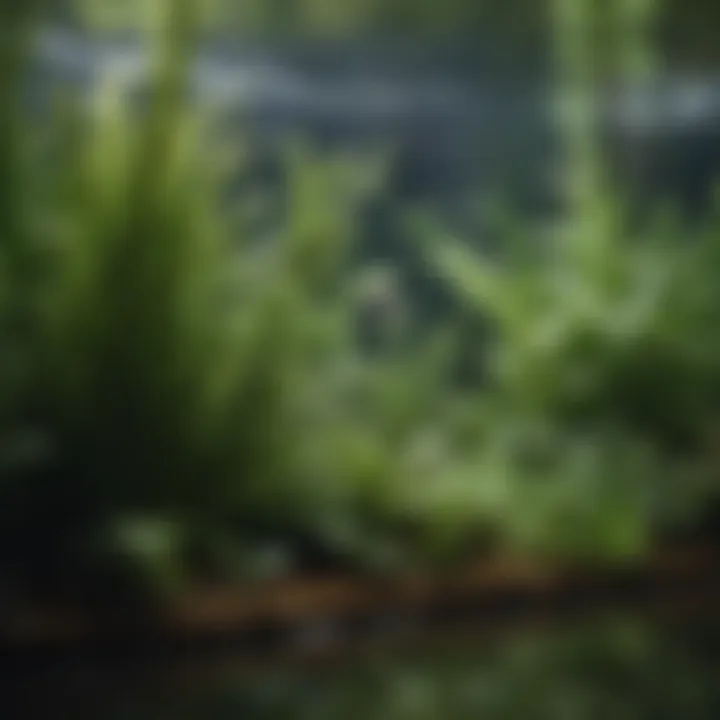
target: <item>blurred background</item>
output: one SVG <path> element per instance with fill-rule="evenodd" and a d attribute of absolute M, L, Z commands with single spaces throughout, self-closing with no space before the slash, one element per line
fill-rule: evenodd
<path fill-rule="evenodd" d="M 6 691 L 8 710 L 20 717 L 60 717 L 455 718 L 715 717 L 720 704 L 713 679 L 720 662 L 716 615 L 717 582 L 712 563 L 720 529 L 720 284 L 720 185 L 720 11 L 711 0 L 444 0 L 28 0 L 0 5 L 0 642 L 17 664 Z M 183 669 L 117 644 L 129 624 L 157 648 L 171 643 Z M 181 631 L 191 626 L 223 646 L 223 663 L 200 655 Z M 480 617 L 492 626 L 510 611 L 514 619 L 495 634 L 474 627 Z M 370 633 L 379 647 L 355 654 L 353 638 Z M 679 606 L 675 593 L 691 585 L 693 604 Z M 568 614 L 578 603 L 596 608 L 589 618 Z"/>

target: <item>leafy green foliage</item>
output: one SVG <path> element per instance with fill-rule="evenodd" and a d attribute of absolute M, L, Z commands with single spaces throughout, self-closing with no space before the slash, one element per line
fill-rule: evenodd
<path fill-rule="evenodd" d="M 716 217 L 698 234 L 666 214 L 640 224 L 606 187 L 595 128 L 596 64 L 590 44 L 594 27 L 594 5 L 560 1 L 556 4 L 559 30 L 559 62 L 562 69 L 559 105 L 568 152 L 568 215 L 557 227 L 513 233 L 498 257 L 483 256 L 437 230 L 420 229 L 430 261 L 456 292 L 461 304 L 491 327 L 484 354 L 485 382 L 478 400 L 494 409 L 482 442 L 497 456 L 488 474 L 503 474 L 520 486 L 502 515 L 526 543 L 578 550 L 587 545 L 606 551 L 641 549 L 655 524 L 687 522 L 687 513 L 704 498 L 717 496 L 717 472 L 711 437 L 718 418 L 720 378 L 719 300 L 715 272 L 720 242 Z M 652 4 L 616 3 L 618 26 L 627 30 L 614 45 L 620 71 L 633 78 L 647 71 L 647 52 L 642 60 L 628 48 L 641 46 Z"/>
<path fill-rule="evenodd" d="M 32 15 L 11 17 L 20 32 L 2 56 L 0 132 L 0 571 L 18 577 L 107 580 L 111 594 L 125 588 L 173 591 L 189 578 L 215 574 L 244 580 L 317 564 L 389 568 L 430 558 L 444 562 L 502 544 L 543 551 L 622 556 L 645 549 L 655 522 L 681 521 L 718 486 L 711 445 L 720 393 L 718 301 L 713 275 L 720 250 L 717 221 L 694 233 L 668 220 L 638 229 L 601 188 L 590 113 L 579 113 L 564 128 L 579 166 L 569 220 L 546 235 L 522 233 L 494 258 L 478 255 L 434 228 L 425 247 L 433 265 L 456 292 L 463 309 L 461 322 L 438 333 L 417 326 L 399 271 L 353 267 L 356 218 L 376 168 L 312 156 L 300 145 L 288 147 L 283 206 L 268 237 L 252 232 L 252 197 L 229 202 L 227 190 L 243 171 L 242 155 L 217 120 L 194 106 L 186 80 L 205 5 L 181 0 L 148 5 L 148 39 L 155 58 L 141 102 L 120 78 L 109 77 L 88 105 L 72 97 L 41 125 L 23 108 L 20 79 Z M 481 352 L 483 384 L 458 386 L 454 373 L 468 351 L 467 318 L 489 326 L 490 339 Z M 594 76 L 580 64 L 565 80 L 576 89 Z M 582 49 L 583 27 L 576 25 L 563 62 Z"/>

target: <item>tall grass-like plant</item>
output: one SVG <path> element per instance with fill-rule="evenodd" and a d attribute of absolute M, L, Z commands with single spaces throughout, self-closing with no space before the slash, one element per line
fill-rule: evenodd
<path fill-rule="evenodd" d="M 393 342 L 377 358 L 364 358 L 356 336 L 363 312 L 350 253 L 364 183 L 362 168 L 335 160 L 314 160 L 300 148 L 289 148 L 283 208 L 272 237 L 256 238 L 249 229 L 242 200 L 228 203 L 229 173 L 239 172 L 233 143 L 225 142 L 218 123 L 194 104 L 190 81 L 199 8 L 193 0 L 152 3 L 147 38 L 153 57 L 145 88 L 133 88 L 110 76 L 88 100 L 72 98 L 41 128 L 28 116 L 13 132 L 33 144 L 0 194 L 12 214 L 31 205 L 31 210 L 6 235 L 26 255 L 30 278 L 20 266 L 8 266 L 8 297 L 26 306 L 21 342 L 27 379 L 8 424 L 26 447 L 4 474 L 3 568 L 22 576 L 55 574 L 62 585 L 84 576 L 96 581 L 111 569 L 164 586 L 196 572 L 234 573 L 243 563 L 244 547 L 270 543 L 275 564 L 292 552 L 354 562 L 363 557 L 388 562 L 403 548 L 403 526 L 422 527 L 433 517 L 433 506 L 407 510 L 417 472 L 417 449 L 428 434 L 443 434 L 437 418 L 443 406 L 445 343 L 418 351 Z M 16 135 L 2 137 L 9 151 L 17 148 Z M 22 105 L 16 98 L 6 106 L 13 113 Z"/>
<path fill-rule="evenodd" d="M 356 434 L 336 381 L 337 368 L 354 363 L 353 305 L 344 271 L 357 206 L 351 170 L 338 162 L 317 163 L 302 155 L 289 160 L 286 212 L 276 239 L 255 247 L 225 199 L 228 146 L 217 142 L 217 128 L 193 104 L 189 84 L 198 6 L 191 0 L 159 3 L 147 38 L 155 57 L 141 103 L 109 77 L 87 112 L 79 101 L 48 124 L 48 133 L 9 122 L 22 103 L 9 89 L 3 98 L 2 153 L 8 156 L 1 191 L 4 308 L 22 308 L 20 345 L 27 379 L 8 424 L 8 438 L 22 428 L 33 441 L 32 462 L 17 462 L 4 473 L 3 559 L 19 573 L 44 573 L 54 564 L 61 573 L 81 557 L 97 570 L 125 557 L 161 581 L 176 575 L 189 556 L 220 553 L 223 545 L 259 534 L 311 535 L 323 513 L 346 502 L 340 483 L 362 482 L 361 462 L 343 449 Z M 36 135 L 42 139 L 42 155 L 17 156 L 18 146 Z M 23 56 L 18 50 L 4 78 L 20 79 Z M 6 372 L 13 337 L 3 333 Z M 381 444 L 371 437 L 365 454 L 376 455 Z"/>

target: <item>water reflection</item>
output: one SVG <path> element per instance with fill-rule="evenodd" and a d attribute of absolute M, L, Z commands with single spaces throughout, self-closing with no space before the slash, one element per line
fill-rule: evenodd
<path fill-rule="evenodd" d="M 558 629 L 519 633 L 514 637 L 490 640 L 468 635 L 462 640 L 436 644 L 432 649 L 376 652 L 355 660 L 261 670 L 251 663 L 219 673 L 178 675 L 160 680 L 152 672 L 141 681 L 118 680 L 118 673 L 97 669 L 65 675 L 55 692 L 33 692 L 28 684 L 23 717 L 153 718 L 198 719 L 231 718 L 301 720 L 339 719 L 414 720 L 460 720 L 466 718 L 493 718 L 527 720 L 687 719 L 696 720 L 720 718 L 720 691 L 716 682 L 720 672 L 720 622 L 698 622 L 680 629 L 638 618 L 615 617 Z M 27 699 L 31 694 L 43 708 L 31 716 Z"/>

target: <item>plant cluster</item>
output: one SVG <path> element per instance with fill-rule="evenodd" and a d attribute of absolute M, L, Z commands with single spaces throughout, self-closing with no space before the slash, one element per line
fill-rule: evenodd
<path fill-rule="evenodd" d="M 295 146 L 288 154 L 281 216 L 266 237 L 253 232 L 251 197 L 229 198 L 227 190 L 242 172 L 242 157 L 213 118 L 194 106 L 187 81 L 197 21 L 195 2 L 177 0 L 154 19 L 147 37 L 155 58 L 141 101 L 112 77 L 87 105 L 79 96 L 54 102 L 48 119 L 39 124 L 22 96 L 33 5 L 2 20 L 2 27 L 15 29 L 0 58 L 0 567 L 3 579 L 65 587 L 89 577 L 95 588 L 170 590 L 190 578 L 243 578 L 320 566 L 391 567 L 429 557 L 456 557 L 501 543 L 557 552 L 625 554 L 643 549 L 659 524 L 683 521 L 717 491 L 713 439 L 720 389 L 720 342 L 715 264 L 720 255 L 719 221 L 692 235 L 668 220 L 637 230 L 621 207 L 577 173 L 583 193 L 574 199 L 568 222 L 541 239 L 509 244 L 497 258 L 482 257 L 433 229 L 426 247 L 431 264 L 457 294 L 463 317 L 489 327 L 475 360 L 465 327 L 411 332 L 396 277 L 356 266 L 352 245 L 367 183 L 356 165 L 314 158 Z M 567 131 L 591 178 L 594 158 L 582 127 Z M 458 361 L 482 366 L 481 382 L 457 382 Z M 569 80 L 588 81 L 581 71 Z"/>

